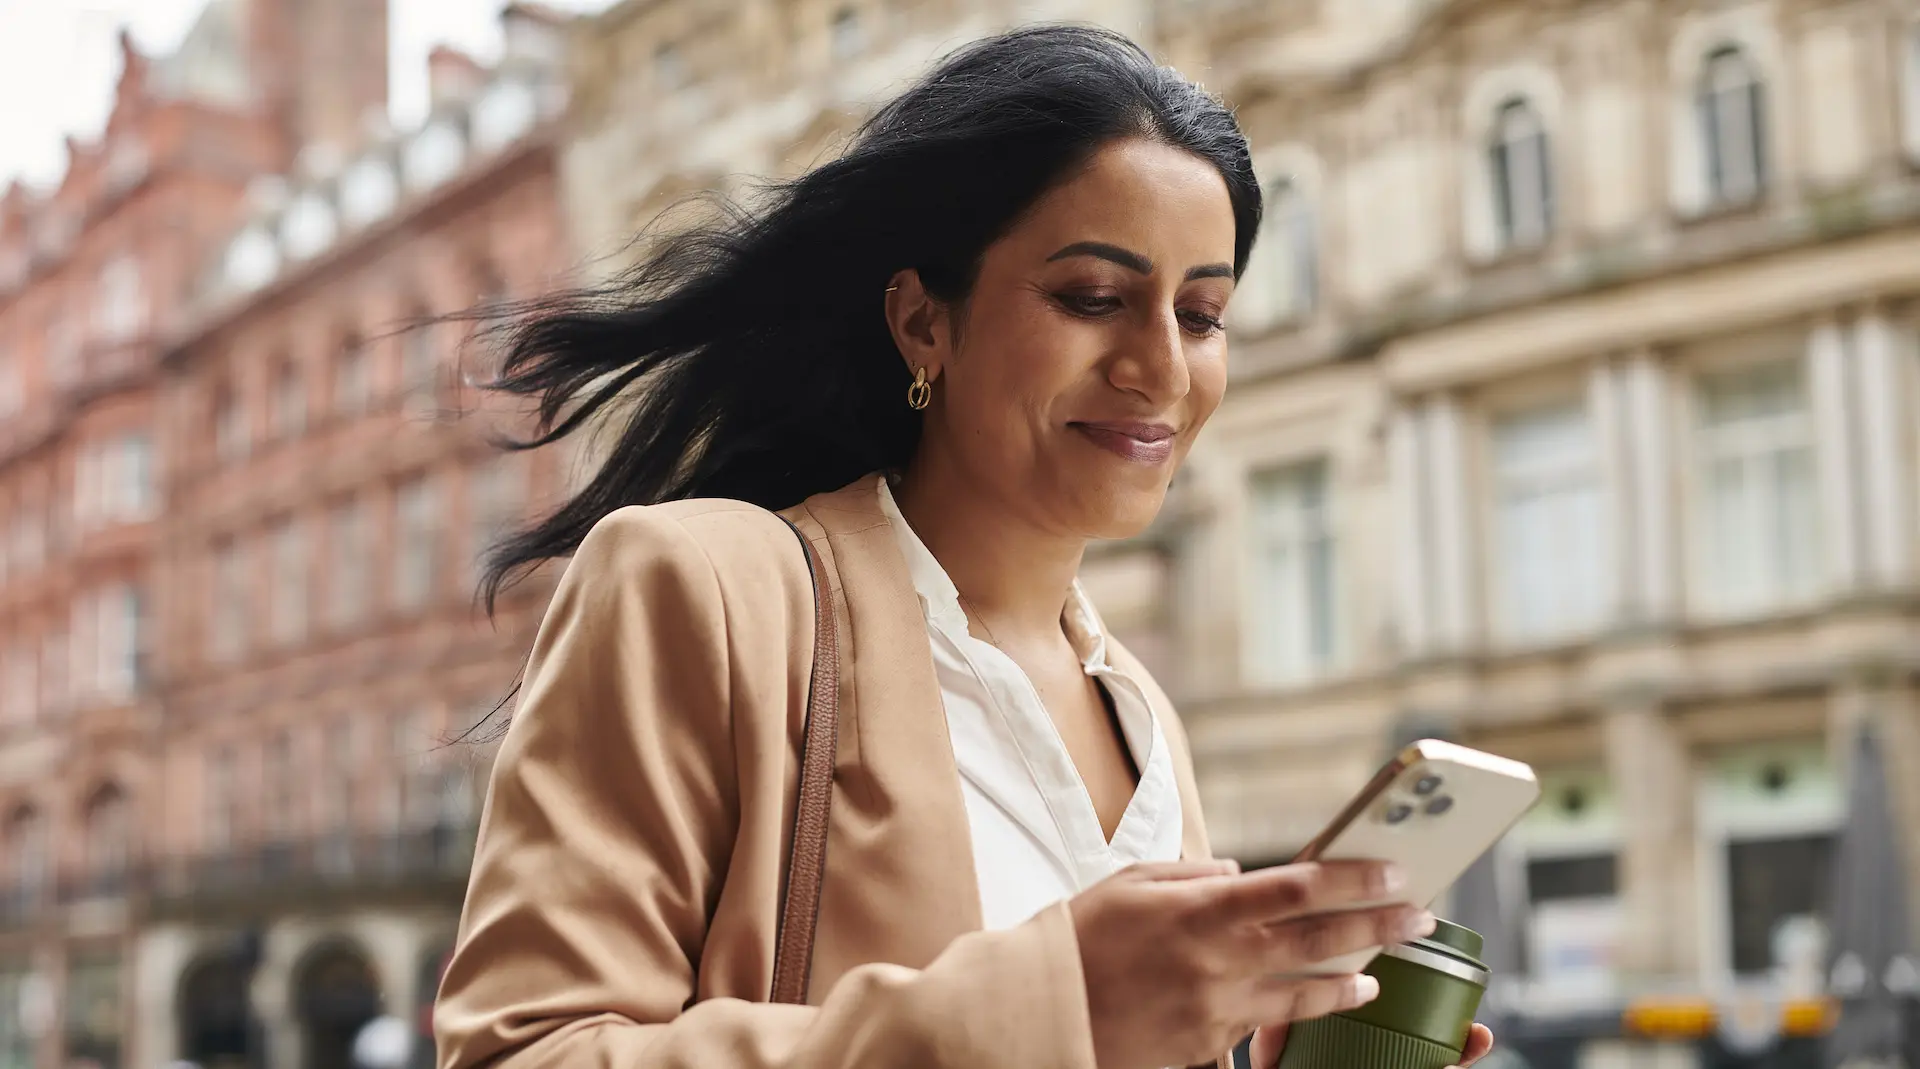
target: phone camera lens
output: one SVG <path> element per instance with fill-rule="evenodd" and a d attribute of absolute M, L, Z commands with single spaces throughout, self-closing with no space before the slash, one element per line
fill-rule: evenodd
<path fill-rule="evenodd" d="M 1413 794 L 1424 797 L 1432 794 L 1442 786 L 1442 778 L 1434 775 L 1425 775 L 1418 779 L 1413 787 Z"/>
<path fill-rule="evenodd" d="M 1385 810 L 1384 819 L 1387 824 L 1394 825 L 1403 823 L 1413 814 L 1413 807 L 1405 803 L 1394 803 Z"/>
<path fill-rule="evenodd" d="M 1449 796 L 1442 795 L 1431 799 L 1425 804 L 1425 813 L 1430 816 L 1439 816 L 1449 811 L 1454 806 L 1454 800 Z"/>

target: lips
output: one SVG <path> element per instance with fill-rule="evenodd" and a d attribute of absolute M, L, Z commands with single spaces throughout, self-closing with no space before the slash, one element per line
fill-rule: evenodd
<path fill-rule="evenodd" d="M 1161 464 L 1171 457 L 1175 442 L 1175 430 L 1168 425 L 1126 421 L 1104 421 L 1100 422 L 1075 422 L 1069 425 L 1095 444 L 1129 461 L 1145 464 Z"/>

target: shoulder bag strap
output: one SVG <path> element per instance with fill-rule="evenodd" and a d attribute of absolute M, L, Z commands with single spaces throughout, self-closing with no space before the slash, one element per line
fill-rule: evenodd
<path fill-rule="evenodd" d="M 834 604 L 819 554 L 796 526 L 786 521 L 802 544 L 812 580 L 816 610 L 816 626 L 795 821 L 776 942 L 771 998 L 773 1003 L 806 1004 L 825 863 L 837 738 L 839 656 Z"/>

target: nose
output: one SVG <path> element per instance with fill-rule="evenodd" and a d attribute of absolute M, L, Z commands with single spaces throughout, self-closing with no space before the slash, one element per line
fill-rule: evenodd
<path fill-rule="evenodd" d="M 1168 308 L 1159 313 L 1140 321 L 1122 350 L 1112 362 L 1108 373 L 1109 381 L 1117 388 L 1141 397 L 1155 409 L 1166 408 L 1186 396 L 1191 384 L 1190 371 L 1184 345 L 1184 335 L 1174 309 Z"/>

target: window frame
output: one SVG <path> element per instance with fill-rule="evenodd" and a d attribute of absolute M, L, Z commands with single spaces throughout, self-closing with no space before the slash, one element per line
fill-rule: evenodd
<path fill-rule="evenodd" d="M 1505 252 L 1538 249 L 1550 243 L 1556 228 L 1555 169 L 1553 163 L 1553 140 L 1545 117 L 1533 101 L 1522 94 L 1506 98 L 1495 109 L 1488 131 L 1486 154 L 1498 246 Z M 1517 193 L 1532 192 L 1531 217 L 1522 220 Z M 1535 173 L 1529 176 L 1518 173 L 1523 162 L 1522 149 L 1531 153 Z M 1514 116 L 1525 116 L 1533 128 L 1516 134 L 1511 127 Z"/>
<path fill-rule="evenodd" d="M 1330 456 L 1302 456 L 1253 469 L 1246 483 L 1247 505 L 1245 533 L 1248 579 L 1245 588 L 1252 601 L 1245 606 L 1241 677 L 1252 686 L 1269 689 L 1308 686 L 1325 680 L 1343 666 L 1346 649 L 1340 523 L 1336 465 Z M 1301 588 L 1304 598 L 1282 598 L 1266 590 L 1266 581 L 1279 566 L 1295 570 L 1289 581 Z M 1291 514 L 1285 531 L 1266 524 L 1282 510 L 1272 499 L 1290 498 L 1283 508 Z M 1269 620 L 1268 615 L 1285 613 L 1291 621 Z M 1315 559 L 1324 561 L 1324 574 L 1316 575 Z"/>
<path fill-rule="evenodd" d="M 1771 143 L 1769 126 L 1771 109 L 1766 79 L 1750 50 L 1737 42 L 1724 42 L 1709 50 L 1701 60 L 1693 92 L 1694 120 L 1699 141 L 1705 201 L 1709 208 L 1733 208 L 1751 205 L 1764 199 L 1772 182 L 1770 163 Z M 1742 81 L 1721 83 L 1720 73 L 1737 63 Z M 1728 144 L 1728 134 L 1744 134 L 1745 145 Z M 1730 166 L 1737 163 L 1748 170 L 1744 175 L 1731 173 Z M 1742 188 L 1731 184 L 1736 177 L 1747 184 Z M 1727 121 L 1737 118 L 1738 127 Z"/>
<path fill-rule="evenodd" d="M 1607 627 L 1609 571 L 1610 547 L 1605 540 L 1621 533 L 1605 529 L 1608 487 L 1604 460 L 1602 434 L 1590 397 L 1585 391 L 1569 390 L 1529 397 L 1524 404 L 1510 403 L 1488 412 L 1484 424 L 1483 461 L 1487 534 L 1491 554 L 1485 571 L 1488 618 L 1495 641 L 1507 649 L 1556 645 L 1589 637 Z M 1524 551 L 1511 540 L 1512 509 L 1521 498 L 1531 502 L 1564 495 L 1582 487 L 1590 495 L 1599 537 L 1593 547 L 1591 603 L 1581 612 L 1546 618 L 1516 615 L 1518 580 L 1512 568 L 1500 566 Z M 1586 447 L 1579 456 L 1540 458 L 1537 445 L 1518 448 L 1527 455 L 1516 464 L 1504 456 L 1503 439 L 1522 424 L 1553 413 L 1573 416 L 1580 424 Z"/>

